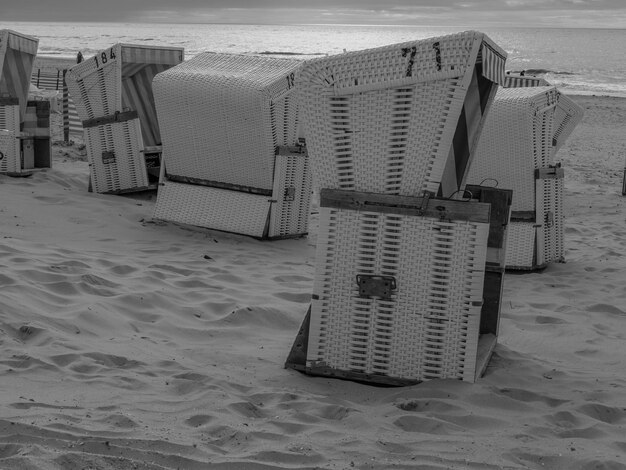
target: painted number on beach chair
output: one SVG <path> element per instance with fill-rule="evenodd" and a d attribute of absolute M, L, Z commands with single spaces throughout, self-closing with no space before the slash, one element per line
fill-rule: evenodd
<path fill-rule="evenodd" d="M 436 57 L 435 57 L 437 69 L 438 70 L 440 71 L 442 67 L 441 66 L 441 57 L 440 44 L 439 42 L 435 42 L 432 46 L 435 51 Z"/>
<path fill-rule="evenodd" d="M 288 89 L 290 89 L 295 86 L 295 73 L 291 73 L 285 78 L 287 79 Z"/>
<path fill-rule="evenodd" d="M 417 49 L 414 45 L 413 47 L 409 48 L 402 48 L 402 57 L 406 57 L 409 56 L 409 60 L 407 66 L 406 73 L 406 77 L 411 77 L 413 72 L 414 60 L 416 55 Z"/>
<path fill-rule="evenodd" d="M 94 59 L 96 63 L 96 67 L 99 68 L 105 64 L 110 60 L 114 60 L 116 57 L 116 55 L 112 47 L 109 51 L 108 55 L 107 56 L 107 51 L 103 51 L 99 54 L 94 55 Z"/>

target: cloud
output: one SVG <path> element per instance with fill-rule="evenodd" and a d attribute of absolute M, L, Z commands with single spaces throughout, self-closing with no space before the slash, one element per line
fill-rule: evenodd
<path fill-rule="evenodd" d="M 187 22 L 266 23 L 384 23 L 445 25 L 452 24 L 475 24 L 489 22 L 505 25 L 513 24 L 546 23 L 546 18 L 558 18 L 558 26 L 577 25 L 586 18 L 598 25 L 606 27 L 617 24 L 626 17 L 626 2 L 622 0 L 350 0 L 46 0 L 45 4 L 40 0 L 2 0 L 2 21 L 79 21 L 102 22 L 110 21 L 127 22 L 145 21 L 158 22 Z"/>

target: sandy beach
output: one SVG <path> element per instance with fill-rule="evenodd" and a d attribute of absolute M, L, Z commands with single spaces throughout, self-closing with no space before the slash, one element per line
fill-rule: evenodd
<path fill-rule="evenodd" d="M 64 145 L 56 127 L 53 167 L 23 179 L 0 175 L 2 229 L 0 235 L 0 470 L 134 469 L 475 469 L 626 470 L 626 197 L 620 194 L 626 155 L 626 98 L 572 96 L 586 114 L 557 157 L 565 169 L 565 263 L 552 264 L 540 273 L 506 274 L 498 344 L 483 378 L 475 383 L 439 379 L 407 387 L 381 387 L 306 375 L 283 367 L 311 298 L 318 216 L 314 204 L 308 237 L 268 242 L 231 234 L 156 221 L 151 218 L 157 194 L 105 195 L 87 192 L 89 169 L 80 141 Z"/>

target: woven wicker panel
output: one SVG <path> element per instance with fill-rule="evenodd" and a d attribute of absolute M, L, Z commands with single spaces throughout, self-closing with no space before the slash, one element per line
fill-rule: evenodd
<path fill-rule="evenodd" d="M 271 205 L 270 197 L 198 185 L 177 183 L 169 181 L 165 181 L 160 185 L 154 212 L 154 218 L 164 220 L 229 232 L 243 234 L 259 238 L 263 237 Z"/>
<path fill-rule="evenodd" d="M 112 123 L 84 129 L 85 141 L 88 159 L 91 167 L 91 177 L 94 191 L 98 193 L 118 192 L 128 190 L 134 190 L 148 187 L 148 179 L 144 157 L 142 152 L 143 148 L 139 119 L 133 119 L 128 121 Z"/>
<path fill-rule="evenodd" d="M 110 115 L 116 112 L 122 112 L 121 61 L 117 60 L 120 55 L 120 46 L 117 45 L 101 52 L 69 69 L 66 75 L 66 84 L 80 118 L 82 121 Z M 106 57 L 106 61 L 103 61 L 102 57 Z"/>
<path fill-rule="evenodd" d="M 20 148 L 20 142 L 13 132 L 4 129 L 0 129 L 0 173 L 12 173 L 21 171 Z"/>
<path fill-rule="evenodd" d="M 275 173 L 273 193 L 273 201 L 271 213 L 268 237 L 281 237 L 306 234 L 308 230 L 308 224 L 310 212 L 311 190 L 311 179 L 308 156 L 298 155 L 277 155 Z"/>
<path fill-rule="evenodd" d="M 20 141 L 18 137 L 20 126 L 20 109 L 19 105 L 0 105 L 0 151 L 2 154 L 2 158 L 0 161 L 0 173 L 8 173 L 21 171 L 21 162 Z"/>
<path fill-rule="evenodd" d="M 168 174 L 269 190 L 273 188 L 275 147 L 279 145 L 294 145 L 298 137 L 298 105 L 292 94 L 293 76 L 301 61 L 266 57 L 208 53 L 203 53 L 156 76 L 152 83 L 163 142 L 163 152 Z"/>
<path fill-rule="evenodd" d="M 545 263 L 564 261 L 564 229 L 563 198 L 564 178 L 558 179 L 545 179 L 537 181 L 537 190 L 538 194 L 537 201 L 541 209 L 540 212 L 544 217 L 543 224 L 544 230 L 543 257 Z"/>
<path fill-rule="evenodd" d="M 454 180 L 457 187 L 462 183 L 465 168 L 451 167 L 452 175 L 447 175 L 446 160 L 454 155 L 451 150 L 464 106 L 475 106 L 480 116 L 490 98 L 481 96 L 470 102 L 465 101 L 468 90 L 473 88 L 473 78 L 479 60 L 483 60 L 484 69 L 498 74 L 503 62 L 494 58 L 498 49 L 482 33 L 469 32 L 394 45 L 311 60 L 304 65 L 296 81 L 303 108 L 303 120 L 316 187 L 416 196 L 425 191 L 438 192 L 440 184 L 447 176 Z M 472 147 L 473 136 L 469 135 L 465 146 Z M 486 92 L 484 87 L 478 87 L 477 94 Z M 499 57 L 506 57 L 504 51 L 498 51 Z M 476 116 L 473 108 L 467 115 Z"/>
<path fill-rule="evenodd" d="M 489 224 L 375 212 L 343 210 L 324 207 L 320 209 L 320 226 L 317 245 L 316 271 L 307 356 L 307 367 L 325 367 L 340 371 L 378 375 L 419 381 L 436 378 L 457 378 L 474 381 Z M 389 299 L 360 297 L 356 280 L 358 274 L 395 277 L 397 288 Z"/>
<path fill-rule="evenodd" d="M 507 269 L 526 270 L 532 270 L 536 265 L 535 257 L 537 250 L 536 242 L 537 234 L 537 224 L 530 222 L 511 222 L 507 228 L 507 245 L 505 262 Z"/>
<path fill-rule="evenodd" d="M 554 122 L 554 131 L 553 135 L 554 141 L 554 152 L 557 152 L 563 145 L 576 127 L 582 119 L 584 112 L 583 108 L 578 105 L 569 97 L 561 93 L 559 96 L 557 105 L 555 111 Z"/>

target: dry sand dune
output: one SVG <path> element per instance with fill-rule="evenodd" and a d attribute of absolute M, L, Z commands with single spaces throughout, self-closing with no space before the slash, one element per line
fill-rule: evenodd
<path fill-rule="evenodd" d="M 279 468 L 378 469 L 626 469 L 626 197 L 621 195 L 621 180 L 626 154 L 626 99 L 573 96 L 585 109 L 585 117 L 558 156 L 566 170 L 566 263 L 551 265 L 541 273 L 506 274 L 499 342 L 484 377 L 475 384 L 440 379 L 409 387 L 385 388 L 305 375 L 282 368 L 309 303 L 313 283 L 316 215 L 313 211 L 309 238 L 263 242 L 240 236 L 152 221 L 155 194 L 128 196 L 99 195 L 87 192 L 88 167 L 77 146 L 56 146 L 53 168 L 26 178 L 0 177 L 0 469 L 275 469 Z"/>

